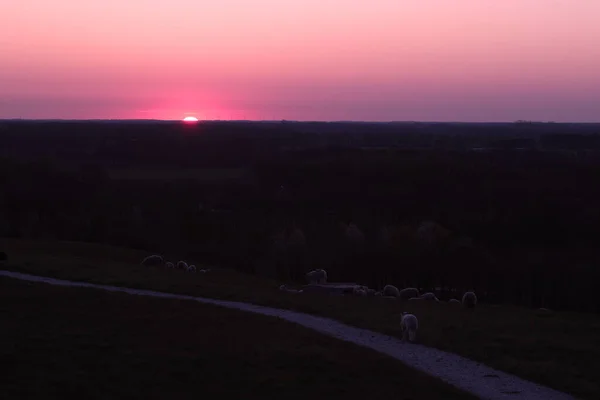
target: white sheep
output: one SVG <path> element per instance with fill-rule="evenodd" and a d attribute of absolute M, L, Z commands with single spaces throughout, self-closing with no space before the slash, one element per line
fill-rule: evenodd
<path fill-rule="evenodd" d="M 362 232 L 355 224 L 351 223 L 346 227 L 345 232 L 346 239 L 353 243 L 363 243 L 365 239 L 365 235 Z"/>
<path fill-rule="evenodd" d="M 400 293 L 397 287 L 392 285 L 385 285 L 382 292 L 383 294 L 383 296 L 390 297 L 388 296 L 399 297 L 400 295 Z"/>
<path fill-rule="evenodd" d="M 307 279 L 310 284 L 325 284 L 327 281 L 327 273 L 325 270 L 321 269 L 317 269 L 309 272 L 305 275 Z"/>
<path fill-rule="evenodd" d="M 184 261 L 179 261 L 176 265 L 177 269 L 180 269 L 187 270 L 188 266 L 188 264 Z"/>
<path fill-rule="evenodd" d="M 169 269 L 174 269 L 175 267 L 175 265 L 171 262 L 167 262 L 165 265 L 166 268 Z"/>
<path fill-rule="evenodd" d="M 462 298 L 462 303 L 464 307 L 469 308 L 473 308 L 476 306 L 477 302 L 477 297 L 474 292 L 470 291 L 464 294 Z"/>
<path fill-rule="evenodd" d="M 409 299 L 413 297 L 418 297 L 419 295 L 419 290 L 416 288 L 406 288 L 399 291 L 399 297 L 402 299 Z"/>
<path fill-rule="evenodd" d="M 156 255 L 152 255 L 145 258 L 144 259 L 141 263 L 141 265 L 148 266 L 153 266 L 162 265 L 164 264 L 164 260 L 162 256 Z"/>
<path fill-rule="evenodd" d="M 196 273 L 197 271 L 197 269 L 195 265 L 189 265 L 186 270 L 188 272 Z"/>
<path fill-rule="evenodd" d="M 402 341 L 405 342 L 408 337 L 409 342 L 414 342 L 416 339 L 416 335 L 418 328 L 418 320 L 415 315 L 403 312 L 401 318 Z"/>
<path fill-rule="evenodd" d="M 421 295 L 420 298 L 424 300 L 430 300 L 434 301 L 439 302 L 439 300 L 435 295 L 434 293 L 430 292 L 429 292 Z"/>
<path fill-rule="evenodd" d="M 281 285 L 279 288 L 280 291 L 284 291 L 290 293 L 299 294 L 303 292 L 303 290 L 291 289 L 286 287 L 288 286 L 284 285 Z"/>

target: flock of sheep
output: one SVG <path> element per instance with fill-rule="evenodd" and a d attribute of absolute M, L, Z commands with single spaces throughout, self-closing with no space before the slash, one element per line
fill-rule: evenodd
<path fill-rule="evenodd" d="M 379 296 L 392 299 L 397 299 L 411 301 L 429 301 L 440 302 L 436 295 L 431 292 L 421 294 L 417 288 L 405 288 L 400 290 L 395 286 L 391 285 L 387 285 L 380 291 L 376 291 L 365 286 L 358 285 L 353 288 L 352 294 L 356 296 Z M 402 340 L 413 342 L 416 340 L 416 333 L 418 329 L 418 318 L 413 314 L 403 312 L 401 316 L 400 325 L 402 332 Z M 305 276 L 310 284 L 323 284 L 327 283 L 327 272 L 322 269 L 318 269 L 308 272 Z M 455 304 L 461 304 L 466 308 L 473 309 L 476 305 L 478 300 L 474 292 L 468 291 L 463 296 L 461 301 L 454 299 L 449 300 L 448 303 Z M 281 285 L 279 289 L 291 293 L 302 293 L 302 290 L 290 289 L 285 285 Z"/>
<path fill-rule="evenodd" d="M 181 270 L 192 273 L 200 272 L 201 273 L 205 273 L 210 272 L 210 269 L 200 269 L 199 271 L 195 265 L 189 265 L 184 261 L 179 261 L 175 264 L 171 262 L 166 262 L 162 256 L 156 255 L 152 255 L 147 257 L 142 261 L 141 265 L 146 266 L 163 266 L 167 269 L 176 269 Z"/>
<path fill-rule="evenodd" d="M 390 285 L 385 285 L 383 289 L 379 291 L 360 285 L 356 285 L 352 290 L 352 294 L 356 296 L 380 296 L 386 298 L 413 301 L 428 301 L 441 302 L 434 293 L 430 292 L 421 294 L 417 288 L 406 288 L 399 290 L 396 286 Z M 210 269 L 200 269 L 199 271 L 195 265 L 189 265 L 184 261 L 180 261 L 175 264 L 171 262 L 166 262 L 162 256 L 156 255 L 152 255 L 145 258 L 141 264 L 145 266 L 160 266 L 170 269 L 177 269 L 192 273 L 200 272 L 205 273 L 210 271 Z M 413 342 L 416 340 L 416 335 L 419 325 L 417 317 L 413 314 L 403 312 L 401 316 L 400 325 L 402 332 L 402 340 Z M 327 283 L 327 272 L 322 269 L 317 269 L 307 273 L 305 276 L 309 284 L 320 285 Z M 454 299 L 449 300 L 449 303 L 460 304 L 467 308 L 473 309 L 477 303 L 477 297 L 474 292 L 469 291 L 464 294 L 461 301 Z M 290 293 L 302 293 L 303 290 L 292 289 L 282 284 L 278 289 Z"/>

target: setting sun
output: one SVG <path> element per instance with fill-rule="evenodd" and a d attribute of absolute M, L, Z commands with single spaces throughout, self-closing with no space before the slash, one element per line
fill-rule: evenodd
<path fill-rule="evenodd" d="M 198 119 L 196 117 L 190 116 L 188 116 L 183 119 L 184 122 L 198 122 Z"/>

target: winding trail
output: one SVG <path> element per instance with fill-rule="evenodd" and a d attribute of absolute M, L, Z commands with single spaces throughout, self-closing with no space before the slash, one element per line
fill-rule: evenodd
<path fill-rule="evenodd" d="M 367 330 L 350 326 L 331 319 L 298 312 L 255 305 L 241 302 L 229 301 L 129 288 L 70 281 L 0 270 L 0 276 L 22 280 L 62 286 L 90 288 L 137 295 L 194 301 L 275 317 L 304 326 L 324 334 L 374 350 L 392 357 L 403 363 L 484 399 L 495 400 L 507 399 L 530 400 L 559 400 L 576 399 L 572 396 L 491 368 L 479 363 L 454 354 L 416 344 L 403 343 L 397 338 Z"/>

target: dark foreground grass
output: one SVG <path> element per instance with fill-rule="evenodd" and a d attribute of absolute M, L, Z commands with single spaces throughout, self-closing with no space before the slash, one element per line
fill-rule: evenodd
<path fill-rule="evenodd" d="M 459 354 L 499 369 L 583 398 L 600 399 L 600 316 L 590 314 L 562 313 L 543 314 L 531 309 L 504 306 L 499 307 L 482 304 L 472 311 L 446 303 L 402 302 L 379 298 L 331 297 L 305 294 L 297 295 L 283 293 L 277 290 L 280 283 L 227 270 L 216 269 L 205 275 L 140 267 L 139 262 L 147 253 L 112 247 L 78 243 L 45 243 L 0 239 L 0 248 L 8 253 L 9 259 L 6 269 L 60 278 L 242 301 L 331 317 L 353 325 L 401 337 L 397 315 L 402 311 L 412 311 L 418 316 L 420 324 L 419 341 L 423 344 Z"/>
<path fill-rule="evenodd" d="M 3 400 L 16 399 L 75 398 L 90 399 L 225 399 L 299 399 L 316 398 L 363 399 L 367 398 L 432 399 L 474 398 L 451 386 L 409 368 L 391 358 L 363 348 L 315 333 L 306 328 L 277 319 L 191 302 L 112 293 L 91 289 L 57 287 L 39 283 L 30 283 L 0 277 L 0 357 L 4 371 L 0 376 L 0 396 Z"/>

